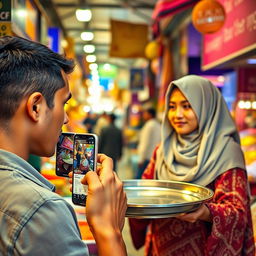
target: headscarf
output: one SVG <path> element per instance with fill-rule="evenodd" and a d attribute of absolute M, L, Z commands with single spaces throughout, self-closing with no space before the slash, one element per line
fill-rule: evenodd
<path fill-rule="evenodd" d="M 199 76 L 193 75 L 189 75 L 174 81 L 170 84 L 166 94 L 165 110 L 161 130 L 161 143 L 157 153 L 155 178 L 163 180 L 171 180 L 189 182 L 205 186 L 211 183 L 218 176 L 228 170 L 237 167 L 245 170 L 245 166 L 244 157 L 241 149 L 239 136 L 236 127 L 225 102 L 219 90 L 208 80 Z M 189 102 L 197 117 L 198 123 L 198 129 L 187 135 L 181 135 L 177 134 L 170 124 L 167 114 L 168 114 L 170 97 L 172 92 L 175 87 L 179 89 Z"/>

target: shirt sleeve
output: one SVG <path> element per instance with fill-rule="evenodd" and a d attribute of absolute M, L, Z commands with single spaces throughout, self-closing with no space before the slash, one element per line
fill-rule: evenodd
<path fill-rule="evenodd" d="M 248 190 L 247 176 L 245 171 L 241 169 L 232 169 L 219 176 L 215 182 L 215 193 L 212 202 L 207 204 L 213 219 L 212 227 L 210 236 L 208 238 L 206 247 L 207 255 L 254 255 L 249 253 L 250 250 L 254 251 L 250 205 Z M 242 252 L 243 247 L 248 249 L 247 253 Z"/>
<path fill-rule="evenodd" d="M 71 256 L 84 255 L 89 255 L 87 246 L 82 240 L 74 211 L 70 205 L 62 200 L 57 199 L 47 201 L 42 205 L 40 207 L 26 223 L 17 238 L 15 245 L 15 255 L 31 256 L 34 255 L 47 256 L 51 255 L 58 256 L 63 256 L 67 255 Z"/>

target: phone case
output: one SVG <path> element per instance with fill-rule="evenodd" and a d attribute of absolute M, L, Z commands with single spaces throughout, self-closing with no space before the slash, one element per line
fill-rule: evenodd
<path fill-rule="evenodd" d="M 56 146 L 56 169 L 55 167 L 56 175 L 59 176 L 64 177 L 68 177 L 68 173 L 72 171 L 73 171 L 74 150 L 74 138 L 75 134 L 73 133 L 63 133 L 59 136 L 59 140 Z"/>
<path fill-rule="evenodd" d="M 97 135 L 89 133 L 83 134 L 75 134 L 74 141 L 74 156 L 73 173 L 72 200 L 73 204 L 85 206 L 87 191 L 86 192 L 87 186 L 81 185 L 81 180 L 88 171 L 96 171 L 97 162 L 98 144 L 98 140 Z"/>

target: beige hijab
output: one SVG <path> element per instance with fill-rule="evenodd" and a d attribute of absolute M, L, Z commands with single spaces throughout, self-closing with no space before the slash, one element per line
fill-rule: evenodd
<path fill-rule="evenodd" d="M 166 94 L 165 110 L 161 130 L 162 141 L 157 153 L 155 178 L 165 180 L 185 181 L 205 186 L 212 182 L 215 178 L 229 169 L 237 167 L 245 169 L 244 157 L 241 150 L 239 136 L 232 118 L 224 100 L 219 90 L 208 80 L 195 75 L 188 75 L 171 83 Z M 198 119 L 199 129 L 188 135 L 178 135 L 171 126 L 168 120 L 167 115 L 170 97 L 172 91 L 175 86 L 181 91 L 190 103 Z"/>

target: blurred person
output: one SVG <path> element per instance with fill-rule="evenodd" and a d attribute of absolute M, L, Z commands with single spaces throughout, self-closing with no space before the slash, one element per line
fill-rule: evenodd
<path fill-rule="evenodd" d="M 91 113 L 93 112 L 88 112 L 86 117 L 83 121 L 83 125 L 85 126 L 86 130 L 88 133 L 92 133 L 95 125 L 96 123 L 97 118 L 96 114 Z"/>
<path fill-rule="evenodd" d="M 102 128 L 106 127 L 109 123 L 108 120 L 108 116 L 106 112 L 103 112 L 98 118 L 94 127 L 93 132 L 99 136 L 101 132 Z"/>
<path fill-rule="evenodd" d="M 142 175 L 142 179 L 154 179 L 184 182 L 206 186 L 214 191 L 214 196 L 209 202 L 205 202 L 195 211 L 181 214 L 171 218 L 146 220 L 130 219 L 131 233 L 136 249 L 145 244 L 145 255 L 166 256 L 188 255 L 195 256 L 221 256 L 225 255 L 234 256 L 255 256 L 255 252 L 250 205 L 250 198 L 248 181 L 244 158 L 237 129 L 224 100 L 219 90 L 207 79 L 194 75 L 188 75 L 172 82 L 167 89 L 165 104 L 165 110 L 161 127 L 161 143 L 156 148 L 148 166 Z"/>
<path fill-rule="evenodd" d="M 160 127 L 161 127 L 159 122 L 156 118 L 156 112 L 154 108 L 148 108 L 142 111 L 142 119 L 143 117 L 144 124 L 139 134 L 139 140 L 137 149 L 138 157 L 138 172 L 136 176 L 136 179 L 140 179 L 143 172 L 147 166 L 150 160 L 155 148 L 160 142 L 161 139 L 160 134 Z"/>
<path fill-rule="evenodd" d="M 108 121 L 108 125 L 103 128 L 102 128 L 101 132 L 99 136 L 99 153 L 103 153 L 112 158 L 113 162 L 113 167 L 114 171 L 116 171 L 117 165 L 117 161 L 121 158 L 122 154 L 123 146 L 123 137 L 121 129 L 118 128 L 115 124 L 116 115 L 112 113 L 107 116 Z"/>
<path fill-rule="evenodd" d="M 30 154 L 48 157 L 53 156 L 62 125 L 68 123 L 68 118 L 63 107 L 71 97 L 67 76 L 73 71 L 74 62 L 52 51 L 42 44 L 18 37 L 0 37 L 0 166 L 0 177 L 1 181 L 0 192 L 0 255 L 56 255 L 88 255 L 87 245 L 82 241 L 77 220 L 73 207 L 55 192 L 55 187 L 26 161 Z M 125 246 L 122 236 L 122 231 L 126 209 L 126 196 L 123 190 L 122 183 L 112 169 L 113 165 L 112 160 L 103 154 L 99 154 L 98 161 L 101 165 L 96 172 L 89 171 L 83 178 L 82 183 L 88 185 L 88 193 L 86 209 L 86 218 L 97 244 L 99 255 L 127 255 Z"/>

